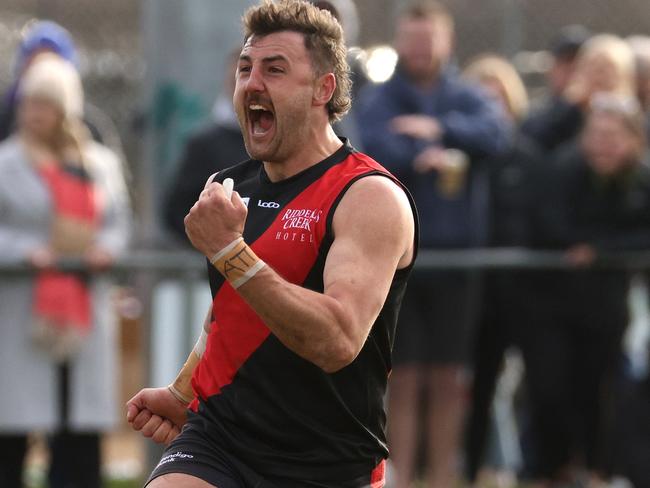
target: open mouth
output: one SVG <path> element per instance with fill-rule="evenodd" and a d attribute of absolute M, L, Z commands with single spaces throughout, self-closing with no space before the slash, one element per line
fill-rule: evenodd
<path fill-rule="evenodd" d="M 248 115 L 250 123 L 252 136 L 256 136 L 261 137 L 270 132 L 274 125 L 274 121 L 275 119 L 274 114 L 270 107 L 257 103 L 251 103 L 248 108 Z"/>

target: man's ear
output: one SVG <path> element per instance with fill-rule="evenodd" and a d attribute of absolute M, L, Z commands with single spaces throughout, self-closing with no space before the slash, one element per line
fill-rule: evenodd
<path fill-rule="evenodd" d="M 316 106 L 324 106 L 330 101 L 336 88 L 336 76 L 332 73 L 327 73 L 317 78 L 315 82 L 315 88 L 313 96 L 313 104 Z"/>

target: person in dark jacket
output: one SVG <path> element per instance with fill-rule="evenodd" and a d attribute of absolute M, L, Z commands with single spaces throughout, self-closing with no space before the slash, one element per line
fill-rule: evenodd
<path fill-rule="evenodd" d="M 497 154 L 506 146 L 510 126 L 497 105 L 482 91 L 459 78 L 456 70 L 450 61 L 453 42 L 453 18 L 443 6 L 435 2 L 419 1 L 407 7 L 397 19 L 395 45 L 399 58 L 398 67 L 392 78 L 383 84 L 367 87 L 361 94 L 357 112 L 362 143 L 370 155 L 382 161 L 414 194 L 421 220 L 421 247 L 430 249 L 465 248 L 484 244 L 487 230 L 486 208 L 487 176 L 479 166 L 480 159 Z M 420 426 L 418 421 L 419 391 L 426 386 L 429 400 L 427 410 L 428 438 L 427 487 L 452 487 L 457 477 L 459 446 L 468 392 L 467 369 L 477 293 L 475 276 L 464 272 L 425 271 L 412 276 L 403 304 L 395 345 L 393 373 L 389 393 L 389 435 L 397 488 L 409 487 L 415 476 L 415 464 Z"/>
<path fill-rule="evenodd" d="M 235 72 L 239 56 L 239 50 L 230 54 L 226 63 L 223 89 L 216 102 L 213 111 L 213 120 L 190 137 L 183 152 L 182 159 L 167 191 L 163 208 L 163 217 L 165 225 L 184 245 L 191 246 L 185 232 L 184 218 L 197 200 L 209 176 L 218 171 L 248 158 L 243 138 L 232 103 L 235 81 Z"/>
<path fill-rule="evenodd" d="M 479 474 L 479 468 L 484 466 L 484 452 L 488 435 L 490 414 L 498 377 L 501 372 L 506 350 L 517 343 L 519 325 L 525 320 L 520 305 L 528 299 L 517 283 L 521 273 L 510 270 L 485 272 L 482 290 L 481 311 L 474 351 L 474 376 L 467 436 L 468 443 L 466 461 L 468 476 L 473 482 Z M 543 166 L 540 150 L 535 143 L 519 131 L 515 131 L 506 149 L 486 162 L 490 177 L 489 220 L 488 245 L 496 247 L 524 247 L 530 243 L 531 233 L 528 216 L 534 201 L 534 189 L 537 175 Z M 503 107 L 505 113 L 516 123 L 520 122 L 528 110 L 528 98 L 524 84 L 513 65 L 500 56 L 485 53 L 471 61 L 463 72 L 464 78 L 482 85 Z M 503 465 L 494 467 L 502 471 L 501 475 L 515 476 L 516 467 L 513 459 L 503 459 Z M 491 483 L 482 476 L 482 482 Z M 492 474 L 490 470 L 485 470 L 486 475 Z"/>
<path fill-rule="evenodd" d="M 532 213 L 533 244 L 536 248 L 565 250 L 567 260 L 574 268 L 569 271 L 548 271 L 536 276 L 531 286 L 531 311 L 522 345 L 533 411 L 538 464 L 535 468 L 537 478 L 548 486 L 574 481 L 586 471 L 589 483 L 595 483 L 609 471 L 611 421 L 606 416 L 610 409 L 611 396 L 607 393 L 621 353 L 621 340 L 628 322 L 628 273 L 622 270 L 591 267 L 601 255 L 618 251 L 650 248 L 650 169 L 641 162 L 646 146 L 643 114 L 635 98 L 602 93 L 593 97 L 583 130 L 577 144 L 559 155 L 555 165 L 549 167 L 543 186 L 545 198 L 540 198 Z"/>

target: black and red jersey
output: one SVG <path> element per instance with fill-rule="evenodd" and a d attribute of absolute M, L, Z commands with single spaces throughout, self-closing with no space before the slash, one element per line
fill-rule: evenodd
<path fill-rule="evenodd" d="M 332 482 L 333 486 L 372 473 L 378 482 L 387 454 L 383 400 L 391 364 L 391 354 L 397 316 L 411 265 L 395 273 L 388 297 L 358 357 L 346 367 L 330 375 L 285 347 L 220 274 L 210 266 L 210 283 L 213 296 L 213 318 L 205 352 L 193 375 L 192 386 L 197 397 L 189 407 L 204 419 L 205 429 L 213 440 L 265 476 Z M 361 177 L 380 174 L 395 180 L 384 168 L 366 155 L 356 152 L 346 143 L 330 157 L 296 175 L 278 182 L 270 182 L 260 161 L 250 160 L 218 173 L 217 182 L 233 177 L 236 189 L 249 207 L 243 237 L 255 253 L 287 281 L 323 293 L 323 274 L 325 261 L 333 240 L 332 221 L 337 205 L 349 187 Z"/>

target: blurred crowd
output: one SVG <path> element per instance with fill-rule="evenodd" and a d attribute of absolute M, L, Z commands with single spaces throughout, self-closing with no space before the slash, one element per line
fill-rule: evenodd
<path fill-rule="evenodd" d="M 420 469 L 428 487 L 453 487 L 463 465 L 470 480 L 476 480 L 484 463 L 492 400 L 506 352 L 516 346 L 525 367 L 525 404 L 512 411 L 521 415 L 519 443 L 523 458 L 515 469 L 520 476 L 544 486 L 605 486 L 614 474 L 623 474 L 637 486 L 650 486 L 645 458 L 648 452 L 648 382 L 638 384 L 626 377 L 621 344 L 629 319 L 630 270 L 598 269 L 598 258 L 609 253 L 647 249 L 650 245 L 650 169 L 646 160 L 649 129 L 648 76 L 650 38 L 636 37 L 628 40 L 609 34 L 592 34 L 577 26 L 566 28 L 551 48 L 554 58 L 548 74 L 548 97 L 530 108 L 525 86 L 511 62 L 496 54 L 481 54 L 461 68 L 453 60 L 454 22 L 446 7 L 432 2 L 418 2 L 404 9 L 397 19 L 394 46 L 399 58 L 396 71 L 387 82 L 363 90 L 356 104 L 356 116 L 363 148 L 405 182 L 415 197 L 421 222 L 420 249 L 470 249 L 474 247 L 519 247 L 563 251 L 571 269 L 524 272 L 421 271 L 410 281 L 400 315 L 388 403 L 389 433 L 396 488 L 408 488 Z"/>
<path fill-rule="evenodd" d="M 355 85 L 353 109 L 335 129 L 402 180 L 416 199 L 421 224 L 420 247 L 425 250 L 519 247 L 563 252 L 568 266 L 564 269 L 479 271 L 418 269 L 409 283 L 399 320 L 387 406 L 392 488 L 410 488 L 419 478 L 427 488 L 451 488 L 464 478 L 479 486 L 514 486 L 519 478 L 539 487 L 606 487 L 614 478 L 626 479 L 636 488 L 650 487 L 650 376 L 633 375 L 622 345 L 630 321 L 629 290 L 634 269 L 600 268 L 600 259 L 619 252 L 650 250 L 650 166 L 647 159 L 650 130 L 650 36 L 620 37 L 572 25 L 561 31 L 552 45 L 545 97 L 529 101 L 526 87 L 512 62 L 496 53 L 481 53 L 461 67 L 454 58 L 454 20 L 443 4 L 422 0 L 411 3 L 397 15 L 393 46 L 399 58 L 393 75 L 383 83 L 370 83 L 356 57 L 350 56 Z M 47 430 L 52 454 L 48 478 L 51 487 L 100 487 L 100 436 L 116 424 L 115 324 L 108 305 L 110 282 L 91 273 L 107 267 L 127 249 L 132 218 L 119 153 L 104 145 L 101 131 L 85 113 L 73 39 L 59 25 L 44 21 L 29 26 L 16 55 L 15 79 L 0 108 L 0 246 L 7 256 L 28 261 L 36 271 L 32 275 L 6 278 L 0 282 L 0 386 L 12 399 L 0 406 L 0 486 L 19 487 L 29 432 Z M 209 123 L 189 139 L 160 209 L 165 226 L 188 246 L 182 221 L 212 172 L 248 158 L 231 103 L 235 77 L 226 75 Z M 494 400 L 512 367 L 512 358 L 520 358 L 525 373 L 508 386 L 506 416 L 515 429 L 507 434 Z M 313 1 L 338 16 L 347 32 L 357 31 L 352 0 Z M 59 272 L 53 267 L 61 255 L 84 258 L 90 272 Z M 233 74 L 240 50 L 233 50 L 222 70 Z M 509 455 L 497 439 L 507 436 L 520 456 Z"/>

